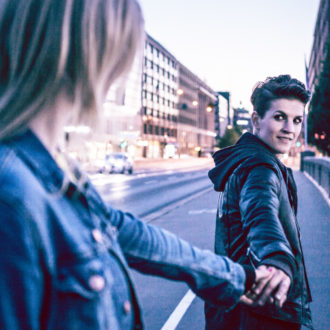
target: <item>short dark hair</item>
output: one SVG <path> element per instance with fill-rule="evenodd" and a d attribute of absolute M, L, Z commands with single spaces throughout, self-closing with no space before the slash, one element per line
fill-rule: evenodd
<path fill-rule="evenodd" d="M 310 98 L 310 92 L 306 88 L 304 84 L 298 80 L 293 78 L 289 75 L 280 75 L 276 77 L 269 77 L 263 82 L 258 82 L 254 88 L 251 97 L 251 102 L 255 110 L 262 119 L 268 110 L 272 101 L 278 99 L 282 98 L 289 99 L 296 99 L 300 101 L 306 105 Z"/>

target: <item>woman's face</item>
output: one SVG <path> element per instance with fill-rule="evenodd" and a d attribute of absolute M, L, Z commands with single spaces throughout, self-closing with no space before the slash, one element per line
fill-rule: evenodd
<path fill-rule="evenodd" d="M 281 154 L 288 153 L 293 144 L 295 143 L 301 131 L 304 109 L 304 105 L 301 101 L 294 99 L 276 99 L 270 103 L 270 107 L 265 114 L 263 118 L 260 118 L 256 112 L 253 113 L 252 118 L 255 130 L 255 134 L 265 143 L 273 149 L 276 154 Z"/>

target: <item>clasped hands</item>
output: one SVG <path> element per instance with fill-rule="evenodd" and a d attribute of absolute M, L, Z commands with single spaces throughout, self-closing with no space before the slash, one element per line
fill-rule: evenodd
<path fill-rule="evenodd" d="M 291 281 L 289 277 L 281 270 L 273 266 L 269 266 L 261 265 L 256 270 L 256 278 L 254 283 L 250 290 L 245 293 L 240 299 L 240 302 L 250 306 L 262 306 L 267 303 L 274 304 L 278 307 L 281 308 L 286 300 L 288 291 L 290 287 Z"/>

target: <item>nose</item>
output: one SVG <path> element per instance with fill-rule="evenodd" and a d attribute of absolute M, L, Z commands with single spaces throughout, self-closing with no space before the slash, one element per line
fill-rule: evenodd
<path fill-rule="evenodd" d="M 288 120 L 287 119 L 284 123 L 284 125 L 282 129 L 284 132 L 289 133 L 293 133 L 295 132 L 294 127 L 294 123 L 292 121 Z"/>

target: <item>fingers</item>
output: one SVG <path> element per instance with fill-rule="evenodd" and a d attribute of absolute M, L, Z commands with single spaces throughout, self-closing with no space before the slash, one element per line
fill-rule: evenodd
<path fill-rule="evenodd" d="M 286 300 L 287 296 L 287 293 L 289 289 L 291 282 L 289 277 L 285 275 L 286 276 L 281 282 L 275 295 L 274 296 L 275 302 L 278 307 L 282 307 L 282 306 Z"/>
<path fill-rule="evenodd" d="M 269 281 L 272 275 L 272 271 L 274 271 L 270 268 L 265 267 L 267 266 L 262 265 L 256 269 L 256 279 L 255 283 L 252 287 L 251 291 L 255 296 L 259 296 L 263 291 L 265 287 Z"/>
<path fill-rule="evenodd" d="M 287 293 L 289 289 L 290 285 L 290 278 L 281 270 L 274 267 L 270 267 L 271 271 L 271 275 L 267 278 L 262 280 L 260 285 L 254 290 L 258 297 L 255 300 L 255 304 L 260 306 L 264 305 L 268 301 L 273 301 L 278 307 L 282 307 L 287 297 Z"/>
<path fill-rule="evenodd" d="M 258 306 L 263 306 L 267 302 L 275 305 L 280 308 L 282 307 L 287 298 L 287 294 L 290 287 L 291 282 L 289 277 L 281 270 L 274 267 L 269 267 L 262 265 L 256 269 L 256 278 L 255 282 L 250 290 L 242 296 L 240 301 L 247 305 Z"/>
<path fill-rule="evenodd" d="M 264 265 L 260 265 L 255 271 L 256 275 L 255 281 L 256 283 L 262 280 L 267 278 L 270 274 L 270 272 L 268 267 Z"/>
<path fill-rule="evenodd" d="M 252 306 L 254 305 L 254 301 L 246 296 L 247 295 L 242 295 L 244 296 L 241 296 L 239 301 L 242 303 L 246 304 L 247 305 Z"/>

